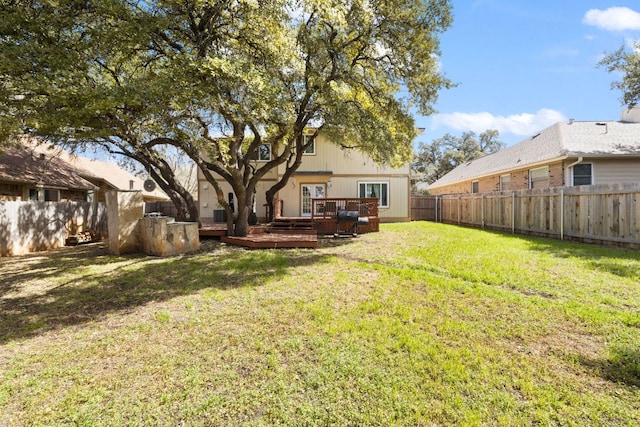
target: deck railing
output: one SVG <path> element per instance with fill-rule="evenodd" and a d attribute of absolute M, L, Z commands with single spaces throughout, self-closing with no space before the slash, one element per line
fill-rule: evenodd
<path fill-rule="evenodd" d="M 335 219 L 338 210 L 358 211 L 361 217 L 365 217 L 374 218 L 378 217 L 378 208 L 379 198 L 320 198 L 316 199 L 312 199 L 312 219 Z"/>

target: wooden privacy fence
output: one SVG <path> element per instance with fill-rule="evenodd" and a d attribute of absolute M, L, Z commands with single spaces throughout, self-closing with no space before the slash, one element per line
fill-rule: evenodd
<path fill-rule="evenodd" d="M 106 209 L 103 203 L 71 202 L 13 202 L 0 202 L 0 256 L 22 255 L 31 252 L 49 249 L 64 246 L 66 238 L 77 233 L 88 231 L 94 232 L 98 235 L 106 235 L 107 229 Z"/>
<path fill-rule="evenodd" d="M 562 187 L 494 193 L 433 196 L 438 221 L 471 226 L 509 231 L 514 233 L 535 235 L 597 243 L 608 243 L 635 248 L 640 247 L 640 183 L 570 187 Z"/>
<path fill-rule="evenodd" d="M 411 220 L 414 221 L 419 220 L 436 221 L 438 220 L 436 207 L 437 201 L 436 196 L 412 195 L 411 200 Z"/>

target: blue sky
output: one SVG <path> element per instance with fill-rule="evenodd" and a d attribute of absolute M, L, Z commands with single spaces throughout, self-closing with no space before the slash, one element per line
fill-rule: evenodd
<path fill-rule="evenodd" d="M 611 82 L 621 77 L 596 66 L 606 52 L 613 52 L 623 45 L 631 46 L 634 40 L 640 40 L 640 1 L 542 0 L 453 0 L 453 26 L 441 36 L 441 68 L 445 75 L 459 86 L 441 92 L 435 107 L 438 113 L 427 117 L 415 116 L 417 126 L 426 129 L 416 142 L 430 142 L 448 133 L 458 136 L 470 129 L 478 134 L 487 129 L 497 129 L 500 133 L 499 139 L 510 146 L 557 122 L 570 119 L 589 121 L 619 120 L 621 108 L 621 92 L 611 89 Z"/>

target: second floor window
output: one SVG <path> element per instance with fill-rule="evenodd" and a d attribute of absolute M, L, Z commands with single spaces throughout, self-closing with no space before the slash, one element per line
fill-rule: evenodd
<path fill-rule="evenodd" d="M 307 146 L 303 153 L 305 155 L 315 155 L 316 153 L 315 144 L 315 140 L 314 136 L 310 135 L 305 135 L 304 138 L 304 144 L 307 145 Z"/>
<path fill-rule="evenodd" d="M 271 159 L 271 145 L 269 144 L 262 144 L 257 148 L 254 160 L 261 161 L 270 161 Z"/>

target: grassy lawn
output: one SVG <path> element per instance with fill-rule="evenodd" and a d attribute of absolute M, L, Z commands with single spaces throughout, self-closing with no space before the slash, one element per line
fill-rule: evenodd
<path fill-rule="evenodd" d="M 100 244 L 0 260 L 0 426 L 65 425 L 109 426 L 130 425 L 247 425 L 258 426 L 285 425 L 425 425 L 640 425 L 640 252 L 515 236 L 431 223 L 383 224 L 380 232 L 351 239 L 321 240 L 319 250 L 249 251 L 209 242 L 199 254 L 172 258 L 110 255 Z"/>

